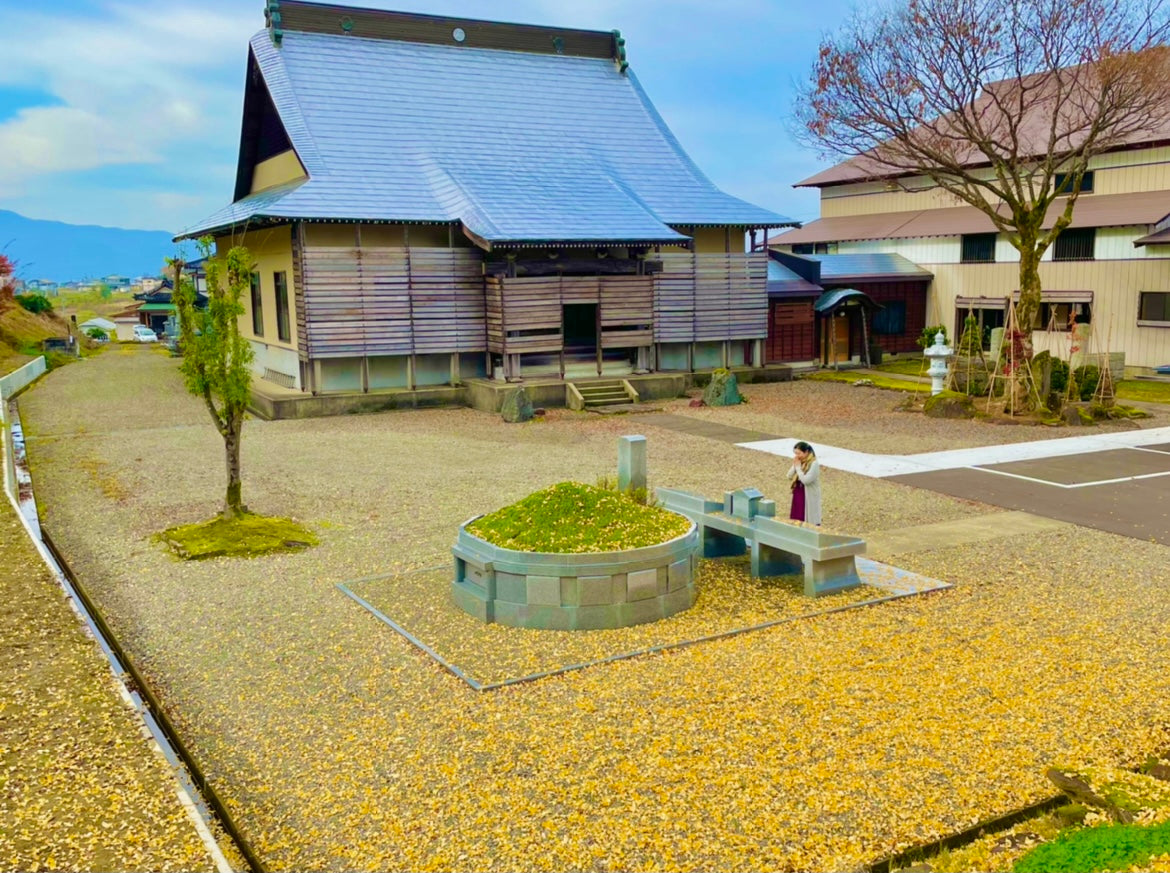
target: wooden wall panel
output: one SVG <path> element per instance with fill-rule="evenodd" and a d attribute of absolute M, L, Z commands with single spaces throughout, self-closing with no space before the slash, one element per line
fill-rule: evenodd
<path fill-rule="evenodd" d="M 672 253 L 662 255 L 663 271 L 654 277 L 654 328 L 657 342 L 715 341 L 737 339 L 755 339 L 767 336 L 768 308 L 766 289 L 767 256 L 763 253 L 703 254 Z"/>
<path fill-rule="evenodd" d="M 796 301 L 775 300 L 770 303 L 770 324 L 766 347 L 766 362 L 771 363 L 808 361 L 816 357 L 815 332 L 815 320 L 813 300 Z"/>
<path fill-rule="evenodd" d="M 292 238 L 293 287 L 294 314 L 297 337 L 297 349 L 299 361 L 304 362 L 309 360 L 309 349 L 304 290 L 305 282 L 303 258 L 304 246 L 304 225 L 299 222 L 293 227 Z"/>
<path fill-rule="evenodd" d="M 607 276 L 487 277 L 487 344 L 490 351 L 506 354 L 560 351 L 563 347 L 563 306 L 578 304 L 598 304 L 601 324 L 600 344 L 604 348 L 627 348 L 653 345 L 654 281 L 650 276 Z"/>
<path fill-rule="evenodd" d="M 485 307 L 481 260 L 476 251 L 440 248 L 305 246 L 303 251 L 305 330 L 308 354 L 317 358 L 484 351 L 486 344 Z"/>

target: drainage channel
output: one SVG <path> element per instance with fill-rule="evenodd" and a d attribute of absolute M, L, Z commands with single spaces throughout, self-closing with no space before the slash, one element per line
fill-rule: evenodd
<path fill-rule="evenodd" d="M 180 783 L 180 794 L 220 873 L 230 873 L 233 869 L 220 848 L 208 825 L 213 819 L 223 830 L 254 873 L 267 873 L 267 869 L 238 829 L 225 806 L 179 735 L 156 696 L 119 643 L 99 610 L 87 593 L 46 530 L 39 523 L 18 409 L 15 401 L 9 401 L 7 421 L 11 440 L 3 449 L 11 448 L 16 475 L 15 488 L 8 491 L 9 498 L 25 526 L 30 538 L 68 597 L 70 604 L 86 626 L 110 664 L 125 699 L 138 712 L 151 736 L 170 764 Z"/>
<path fill-rule="evenodd" d="M 917 846 L 880 860 L 863 869 L 868 873 L 891 873 L 916 863 L 927 862 L 938 853 L 967 845 L 984 836 L 1004 830 L 1029 819 L 1052 811 L 1062 805 L 1070 802 L 1066 795 L 1059 794 L 1001 816 L 983 821 L 973 826 L 930 843 Z"/>

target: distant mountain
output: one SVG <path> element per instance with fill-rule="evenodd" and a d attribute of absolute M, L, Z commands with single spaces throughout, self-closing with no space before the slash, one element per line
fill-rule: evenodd
<path fill-rule="evenodd" d="M 130 230 L 89 225 L 73 225 L 55 221 L 30 219 L 10 211 L 0 209 L 0 251 L 17 263 L 16 276 L 25 279 L 48 279 L 58 282 L 101 278 L 113 274 L 131 277 L 159 275 L 166 257 L 175 255 L 176 245 L 171 242 L 172 234 L 165 231 Z"/>

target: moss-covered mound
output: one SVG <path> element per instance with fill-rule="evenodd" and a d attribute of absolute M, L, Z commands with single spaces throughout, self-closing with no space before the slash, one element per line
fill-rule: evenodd
<path fill-rule="evenodd" d="M 231 520 L 218 516 L 209 521 L 170 528 L 157 536 L 184 560 L 196 560 L 215 557 L 251 557 L 285 551 L 295 551 L 318 544 L 318 539 L 314 533 L 291 519 L 247 514 Z"/>
<path fill-rule="evenodd" d="M 516 503 L 478 519 L 467 528 L 469 532 L 496 546 L 521 551 L 556 553 L 582 553 L 620 551 L 663 543 L 686 533 L 692 523 L 684 517 L 659 508 L 640 505 L 622 494 L 575 482 L 563 482 L 538 491 Z"/>

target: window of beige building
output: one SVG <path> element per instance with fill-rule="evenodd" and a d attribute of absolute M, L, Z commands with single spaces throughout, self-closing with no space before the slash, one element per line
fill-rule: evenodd
<path fill-rule="evenodd" d="M 961 235 L 961 263 L 990 263 L 995 262 L 995 253 L 997 233 L 982 233 Z"/>
<path fill-rule="evenodd" d="M 262 302 L 261 279 L 259 273 L 251 273 L 251 301 L 253 333 L 257 336 L 263 336 L 263 323 Z"/>
<path fill-rule="evenodd" d="M 1156 324 L 1160 326 L 1170 326 L 1170 292 L 1140 292 L 1139 297 L 1138 323 Z"/>
<path fill-rule="evenodd" d="M 1091 323 L 1091 304 L 1086 302 L 1042 302 L 1033 324 L 1033 330 L 1064 331 L 1070 331 L 1075 323 Z"/>
<path fill-rule="evenodd" d="M 284 342 L 291 342 L 289 319 L 289 309 L 286 273 L 282 271 L 274 273 L 274 283 L 278 340 Z"/>
<path fill-rule="evenodd" d="M 837 242 L 825 242 L 823 243 L 815 243 L 794 244 L 792 247 L 792 254 L 808 255 L 833 254 L 837 253 Z"/>
<path fill-rule="evenodd" d="M 1072 188 L 1070 174 L 1056 173 L 1054 179 L 1054 184 L 1055 190 L 1059 193 L 1068 193 Z M 1088 171 L 1083 174 L 1079 190 L 1083 193 L 1092 193 L 1094 184 L 1094 175 L 1093 171 Z"/>
<path fill-rule="evenodd" d="M 1078 260 L 1093 260 L 1095 255 L 1095 240 L 1096 228 L 1066 228 L 1056 239 L 1053 252 L 1053 259 L 1057 261 Z"/>

